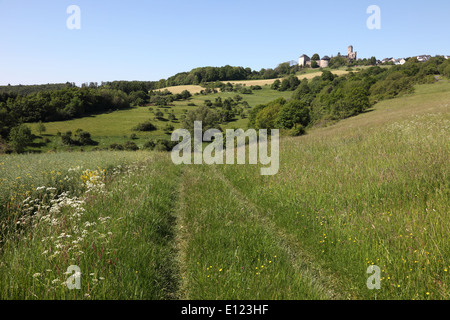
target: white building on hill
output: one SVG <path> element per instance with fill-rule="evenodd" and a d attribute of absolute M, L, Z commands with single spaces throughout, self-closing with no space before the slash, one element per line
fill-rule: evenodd
<path fill-rule="evenodd" d="M 311 61 L 310 57 L 304 54 L 301 57 L 300 55 L 299 62 L 299 66 L 304 67 L 308 65 L 311 65 Z"/>
<path fill-rule="evenodd" d="M 428 61 L 431 57 L 430 55 L 421 55 L 416 57 L 419 62 L 424 62 Z"/>

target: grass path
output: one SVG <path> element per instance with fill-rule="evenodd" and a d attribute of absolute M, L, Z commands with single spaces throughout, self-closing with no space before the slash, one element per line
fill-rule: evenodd
<path fill-rule="evenodd" d="M 174 213 L 176 220 L 176 224 L 174 228 L 176 234 L 174 244 L 174 252 L 176 252 L 175 262 L 176 262 L 178 270 L 178 275 L 179 283 L 177 291 L 174 294 L 172 298 L 184 300 L 188 299 L 188 294 L 186 288 L 186 276 L 188 271 L 186 266 L 187 256 L 187 252 L 186 248 L 189 235 L 185 227 L 186 223 L 184 219 L 184 212 L 186 209 L 186 203 L 185 199 L 188 193 L 184 181 L 187 177 L 184 169 L 180 181 L 178 191 L 178 199 Z"/>
<path fill-rule="evenodd" d="M 283 236 L 281 230 L 277 230 L 262 214 L 259 209 L 236 191 L 226 179 L 211 167 L 186 167 L 183 179 L 183 191 L 179 198 L 184 202 L 179 207 L 178 225 L 179 235 L 178 243 L 182 281 L 179 297 L 184 299 L 327 299 L 338 296 L 328 287 L 323 286 L 326 281 L 323 273 L 311 267 L 313 263 L 305 258 L 298 246 L 294 245 L 288 237 Z"/>
<path fill-rule="evenodd" d="M 238 189 L 219 171 L 215 170 L 214 173 L 216 178 L 224 182 L 225 184 L 242 204 L 249 209 L 251 216 L 267 229 L 268 232 L 276 236 L 277 245 L 285 250 L 293 267 L 306 278 L 310 285 L 315 290 L 328 299 L 343 299 L 342 293 L 335 291 L 335 288 L 341 287 L 339 284 L 340 280 L 327 270 L 321 268 L 317 261 L 314 261 L 313 257 L 303 248 L 296 237 L 274 223 L 272 219 L 273 213 L 270 209 L 264 209 L 253 202 Z"/>

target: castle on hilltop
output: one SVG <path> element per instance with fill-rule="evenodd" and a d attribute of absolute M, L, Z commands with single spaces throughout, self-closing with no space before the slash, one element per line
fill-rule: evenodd
<path fill-rule="evenodd" d="M 340 56 L 343 57 L 347 58 L 350 61 L 357 60 L 357 52 L 355 52 L 353 51 L 353 47 L 351 44 L 348 48 L 348 55 L 346 56 Z"/>
<path fill-rule="evenodd" d="M 338 57 L 340 57 L 347 58 L 349 62 L 354 61 L 352 60 L 357 60 L 357 52 L 353 52 L 353 47 L 351 44 L 348 48 L 348 54 L 347 56 L 343 56 L 338 53 Z M 298 65 L 302 67 L 311 66 L 312 61 L 310 57 L 305 54 L 301 55 L 303 56 L 300 56 Z M 318 60 L 315 60 L 317 64 L 320 68 L 324 68 L 328 67 L 331 58 L 327 56 L 325 56 Z"/>

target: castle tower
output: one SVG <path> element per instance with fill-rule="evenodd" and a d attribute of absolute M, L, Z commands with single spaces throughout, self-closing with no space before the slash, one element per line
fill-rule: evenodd
<path fill-rule="evenodd" d="M 326 56 L 324 56 L 320 61 L 320 67 L 323 68 L 327 68 L 329 65 L 330 57 Z"/>
<path fill-rule="evenodd" d="M 348 59 L 351 60 L 357 60 L 357 52 L 353 52 L 353 47 L 351 44 L 348 48 Z"/>

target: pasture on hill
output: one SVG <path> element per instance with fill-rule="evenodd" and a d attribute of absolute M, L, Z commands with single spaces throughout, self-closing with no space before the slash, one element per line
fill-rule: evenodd
<path fill-rule="evenodd" d="M 91 133 L 93 140 L 99 142 L 98 148 L 108 148 L 111 143 L 123 143 L 130 140 L 130 135 L 135 133 L 138 139 L 134 141 L 140 148 L 149 138 L 160 139 L 170 139 L 170 135 L 163 132 L 166 125 L 170 124 L 176 129 L 181 128 L 182 122 L 181 117 L 191 110 L 195 110 L 200 106 L 204 105 L 205 100 L 214 100 L 220 96 L 223 100 L 234 97 L 238 93 L 222 92 L 206 95 L 194 95 L 189 101 L 174 101 L 172 106 L 159 107 L 155 106 L 147 107 L 132 107 L 129 109 L 116 111 L 70 120 L 45 123 L 46 131 L 43 135 L 44 140 L 46 138 L 50 140 L 49 142 L 44 144 L 42 137 L 35 140 L 36 147 L 30 150 L 39 151 L 78 149 L 75 147 L 69 147 L 62 144 L 61 139 L 57 135 L 58 132 L 64 133 L 68 131 L 74 132 L 78 129 L 82 129 Z M 254 93 L 249 95 L 241 95 L 243 100 L 247 101 L 250 106 L 266 103 L 280 97 L 287 99 L 291 97 L 293 91 L 288 91 L 282 92 L 270 89 L 270 87 L 263 87 L 262 90 L 254 91 Z M 132 130 L 136 125 L 149 120 L 157 127 L 157 130 L 149 132 L 137 132 Z M 246 128 L 248 119 L 236 118 L 223 126 L 224 129 L 231 128 Z M 38 135 L 38 122 L 30 125 L 34 134 Z M 155 113 L 157 110 L 161 110 L 164 115 L 162 119 L 155 119 Z M 169 121 L 168 117 L 173 112 L 177 120 Z M 83 147 L 86 151 L 94 148 L 93 146 Z M 196 104 L 191 106 L 187 104 Z"/>
<path fill-rule="evenodd" d="M 284 78 L 277 78 L 273 79 L 251 80 L 227 81 L 223 82 L 229 82 L 232 84 L 239 84 L 244 85 L 249 87 L 252 86 L 269 86 L 277 80 L 281 80 Z M 197 85 L 183 85 L 179 86 L 172 86 L 158 90 L 162 91 L 166 89 L 175 94 L 180 93 L 185 90 L 189 90 L 192 94 L 199 93 L 205 89 L 201 86 Z M 297 76 L 300 80 L 306 79 L 310 80 L 321 73 L 321 69 L 306 69 L 306 73 L 298 73 Z M 340 76 L 348 73 L 348 71 L 342 70 L 330 70 L 333 74 Z M 327 67 L 322 70 L 329 70 Z"/>

